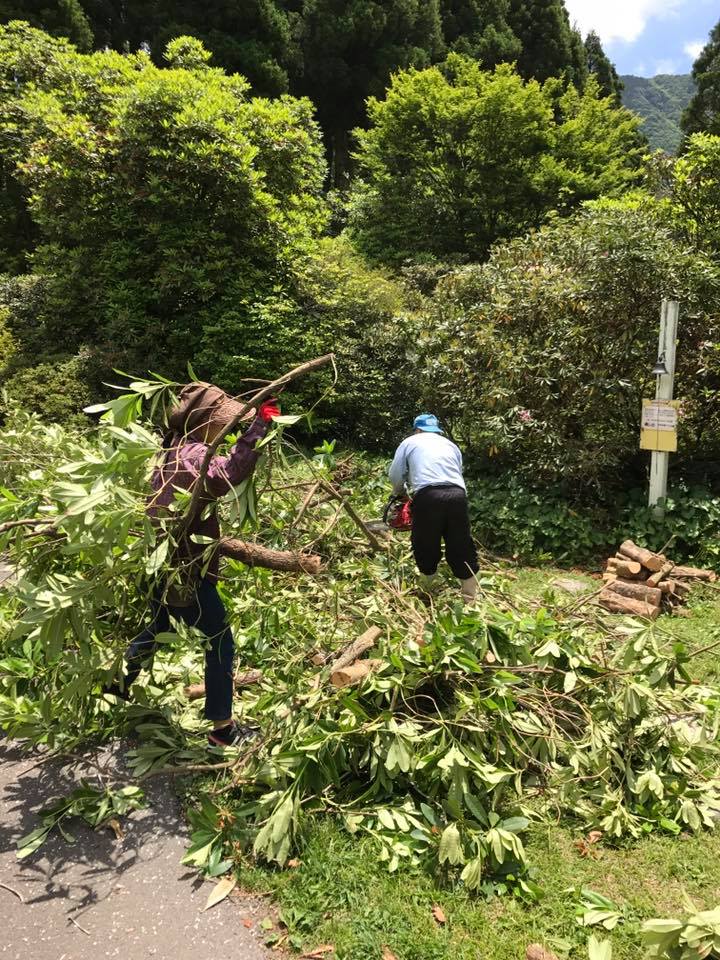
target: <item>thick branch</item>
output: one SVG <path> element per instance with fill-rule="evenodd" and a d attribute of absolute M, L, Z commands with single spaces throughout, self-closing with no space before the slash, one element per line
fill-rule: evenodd
<path fill-rule="evenodd" d="M 330 675 L 350 665 L 364 653 L 375 645 L 382 633 L 381 629 L 377 627 L 370 627 L 358 638 L 353 641 L 347 646 L 343 650 L 335 659 L 330 666 Z"/>
<path fill-rule="evenodd" d="M 368 528 L 367 524 L 363 521 L 350 504 L 335 487 L 323 479 L 321 485 L 328 495 L 340 503 L 354 522 L 365 535 L 374 550 L 382 550 L 381 545 L 374 533 Z"/>
<path fill-rule="evenodd" d="M 239 689 L 261 682 L 263 675 L 262 671 L 258 670 L 250 670 L 234 676 L 234 688 Z M 184 689 L 184 694 L 190 700 L 195 700 L 204 697 L 206 693 L 205 683 L 189 684 Z"/>
<path fill-rule="evenodd" d="M 249 566 L 257 566 L 280 571 L 302 573 L 313 575 L 319 574 L 322 568 L 321 556 L 315 554 L 301 554 L 288 551 L 277 551 L 262 546 L 237 539 L 225 538 L 220 541 L 219 548 L 221 555 L 237 560 Z"/>

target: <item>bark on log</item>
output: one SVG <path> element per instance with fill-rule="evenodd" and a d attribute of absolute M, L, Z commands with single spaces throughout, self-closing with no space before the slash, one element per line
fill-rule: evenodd
<path fill-rule="evenodd" d="M 260 682 L 264 676 L 261 670 L 250 670 L 238 675 L 234 679 L 234 685 L 236 689 L 242 688 Z M 199 699 L 205 696 L 206 690 L 204 683 L 187 685 L 184 689 L 184 694 L 190 700 L 194 700 Z"/>
<path fill-rule="evenodd" d="M 606 571 L 602 576 L 603 581 L 606 583 L 610 583 L 614 582 L 618 578 L 615 572 Z"/>
<path fill-rule="evenodd" d="M 613 573 L 619 562 L 621 562 L 620 558 L 616 557 L 611 557 L 607 559 L 606 566 L 606 570 Z"/>
<path fill-rule="evenodd" d="M 690 584 L 673 579 L 670 581 L 674 584 L 674 588 L 672 594 L 681 599 L 684 600 L 691 594 L 692 588 Z"/>
<path fill-rule="evenodd" d="M 647 582 L 649 586 L 656 587 L 670 575 L 674 568 L 674 564 L 670 562 L 666 562 L 661 569 L 647 578 Z"/>
<path fill-rule="evenodd" d="M 659 588 L 663 595 L 675 595 L 676 592 L 677 582 L 671 579 L 665 579 L 659 584 Z"/>
<path fill-rule="evenodd" d="M 359 683 L 369 675 L 382 664 L 382 660 L 378 659 L 368 659 L 366 660 L 360 660 L 331 673 L 330 680 L 334 687 L 341 688 Z"/>
<path fill-rule="evenodd" d="M 686 566 L 675 566 L 672 571 L 674 579 L 695 579 L 709 582 L 713 582 L 718 578 L 714 571 Z"/>
<path fill-rule="evenodd" d="M 611 589 L 606 589 L 601 593 L 599 601 L 601 606 L 610 612 L 642 617 L 646 619 L 653 620 L 657 619 L 660 613 L 660 607 L 638 600 L 622 596 L 618 594 Z"/>
<path fill-rule="evenodd" d="M 613 583 L 609 584 L 608 589 L 622 596 L 637 600 L 643 601 L 655 606 L 660 606 L 662 595 L 661 589 L 649 587 L 643 583 L 632 582 L 618 578 Z"/>
<path fill-rule="evenodd" d="M 618 559 L 613 572 L 619 577 L 626 579 L 640 578 L 642 571 L 642 566 L 639 562 L 623 559 Z"/>
<path fill-rule="evenodd" d="M 354 663 L 362 654 L 373 647 L 382 633 L 381 629 L 377 627 L 369 627 L 362 635 L 345 647 L 341 653 L 335 658 L 330 667 L 330 671 L 331 675 Z"/>
<path fill-rule="evenodd" d="M 540 945 L 536 944 L 532 944 L 526 948 L 526 960 L 558 960 L 557 955 L 547 950 Z"/>
<path fill-rule="evenodd" d="M 620 547 L 619 552 L 631 559 L 639 563 L 647 569 L 653 572 L 657 572 L 662 569 L 665 562 L 665 558 L 658 555 L 649 550 L 639 547 L 630 540 L 626 540 Z"/>
<path fill-rule="evenodd" d="M 270 549 L 257 544 L 230 538 L 222 538 L 219 548 L 221 555 L 240 561 L 250 566 L 257 566 L 287 572 L 295 572 L 316 575 L 320 573 L 322 566 L 321 556 L 314 554 L 301 554 L 288 551 L 279 551 Z"/>

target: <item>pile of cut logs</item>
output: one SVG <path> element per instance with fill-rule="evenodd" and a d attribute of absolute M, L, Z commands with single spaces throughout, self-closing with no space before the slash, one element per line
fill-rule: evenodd
<path fill-rule="evenodd" d="M 627 540 L 620 547 L 615 557 L 609 558 L 603 578 L 605 585 L 600 595 L 600 605 L 611 612 L 633 615 L 655 620 L 662 611 L 682 616 L 688 614 L 685 605 L 693 582 L 714 582 L 717 578 L 713 571 L 673 564 L 665 556 L 637 546 L 632 540 Z"/>

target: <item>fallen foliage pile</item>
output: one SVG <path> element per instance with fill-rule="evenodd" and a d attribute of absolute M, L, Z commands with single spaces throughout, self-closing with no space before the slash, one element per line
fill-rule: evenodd
<path fill-rule="evenodd" d="M 686 605 L 693 582 L 714 582 L 717 576 L 713 571 L 674 564 L 663 555 L 638 546 L 631 540 L 625 540 L 614 557 L 609 558 L 603 578 L 606 585 L 600 596 L 600 605 L 611 612 L 626 614 L 654 620 L 663 612 L 679 615 L 687 615 Z"/>
<path fill-rule="evenodd" d="M 6 463 L 0 522 L 36 521 L 7 528 L 2 542 L 18 571 L 17 588 L 0 599 L 0 724 L 10 736 L 62 750 L 132 732 L 138 741 L 127 757 L 137 782 L 163 771 L 200 777 L 187 862 L 216 877 L 249 855 L 283 865 L 302 847 L 304 823 L 317 816 L 341 817 L 351 833 L 372 836 L 390 871 L 407 861 L 456 876 L 471 890 L 535 897 L 539 891 L 521 839 L 531 822 L 564 816 L 612 841 L 656 831 L 674 834 L 711 828 L 720 802 L 715 771 L 719 691 L 691 681 L 692 653 L 678 643 L 669 650 L 653 625 L 610 626 L 577 598 L 554 610 L 517 602 L 500 571 L 482 576 L 483 601 L 474 609 L 463 609 L 449 592 L 428 611 L 412 594 L 413 570 L 405 543 L 398 540 L 375 552 L 348 514 L 319 536 L 338 511 L 333 501 L 296 521 L 312 478 L 332 478 L 336 463 L 331 445 L 322 446 L 311 461 L 300 455 L 261 469 L 257 482 L 262 494 L 258 539 L 301 551 L 312 542 L 327 566 L 314 577 L 228 563 L 224 590 L 237 641 L 242 721 L 258 726 L 258 736 L 247 748 L 208 759 L 198 701 L 182 693 L 199 679 L 198 639 L 185 628 L 166 636 L 151 677 L 134 689 L 134 704 L 112 706 L 97 693 L 120 665 L 124 645 L 145 617 L 148 593 L 166 555 L 142 512 L 142 494 L 155 441 L 147 429 L 130 421 L 102 426 L 98 437 L 80 438 L 18 415 L 0 437 Z M 357 459 L 344 480 L 360 513 L 376 515 L 387 489 L 381 472 Z M 54 529 L 53 537 L 36 535 L 39 515 Z M 238 503 L 227 503 L 228 516 L 237 515 Z"/>

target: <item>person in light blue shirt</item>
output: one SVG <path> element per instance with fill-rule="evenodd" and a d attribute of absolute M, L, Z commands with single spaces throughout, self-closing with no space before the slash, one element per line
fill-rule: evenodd
<path fill-rule="evenodd" d="M 461 580 L 464 601 L 471 602 L 476 597 L 478 564 L 477 554 L 471 533 L 461 450 L 444 435 L 437 417 L 432 414 L 422 414 L 414 420 L 414 433 L 403 441 L 397 449 L 389 471 L 389 477 L 396 495 L 406 492 L 412 496 L 412 530 L 411 539 L 414 556 L 426 588 L 430 585 L 442 556 L 442 547 L 444 542 L 446 559 L 454 575 Z"/>

